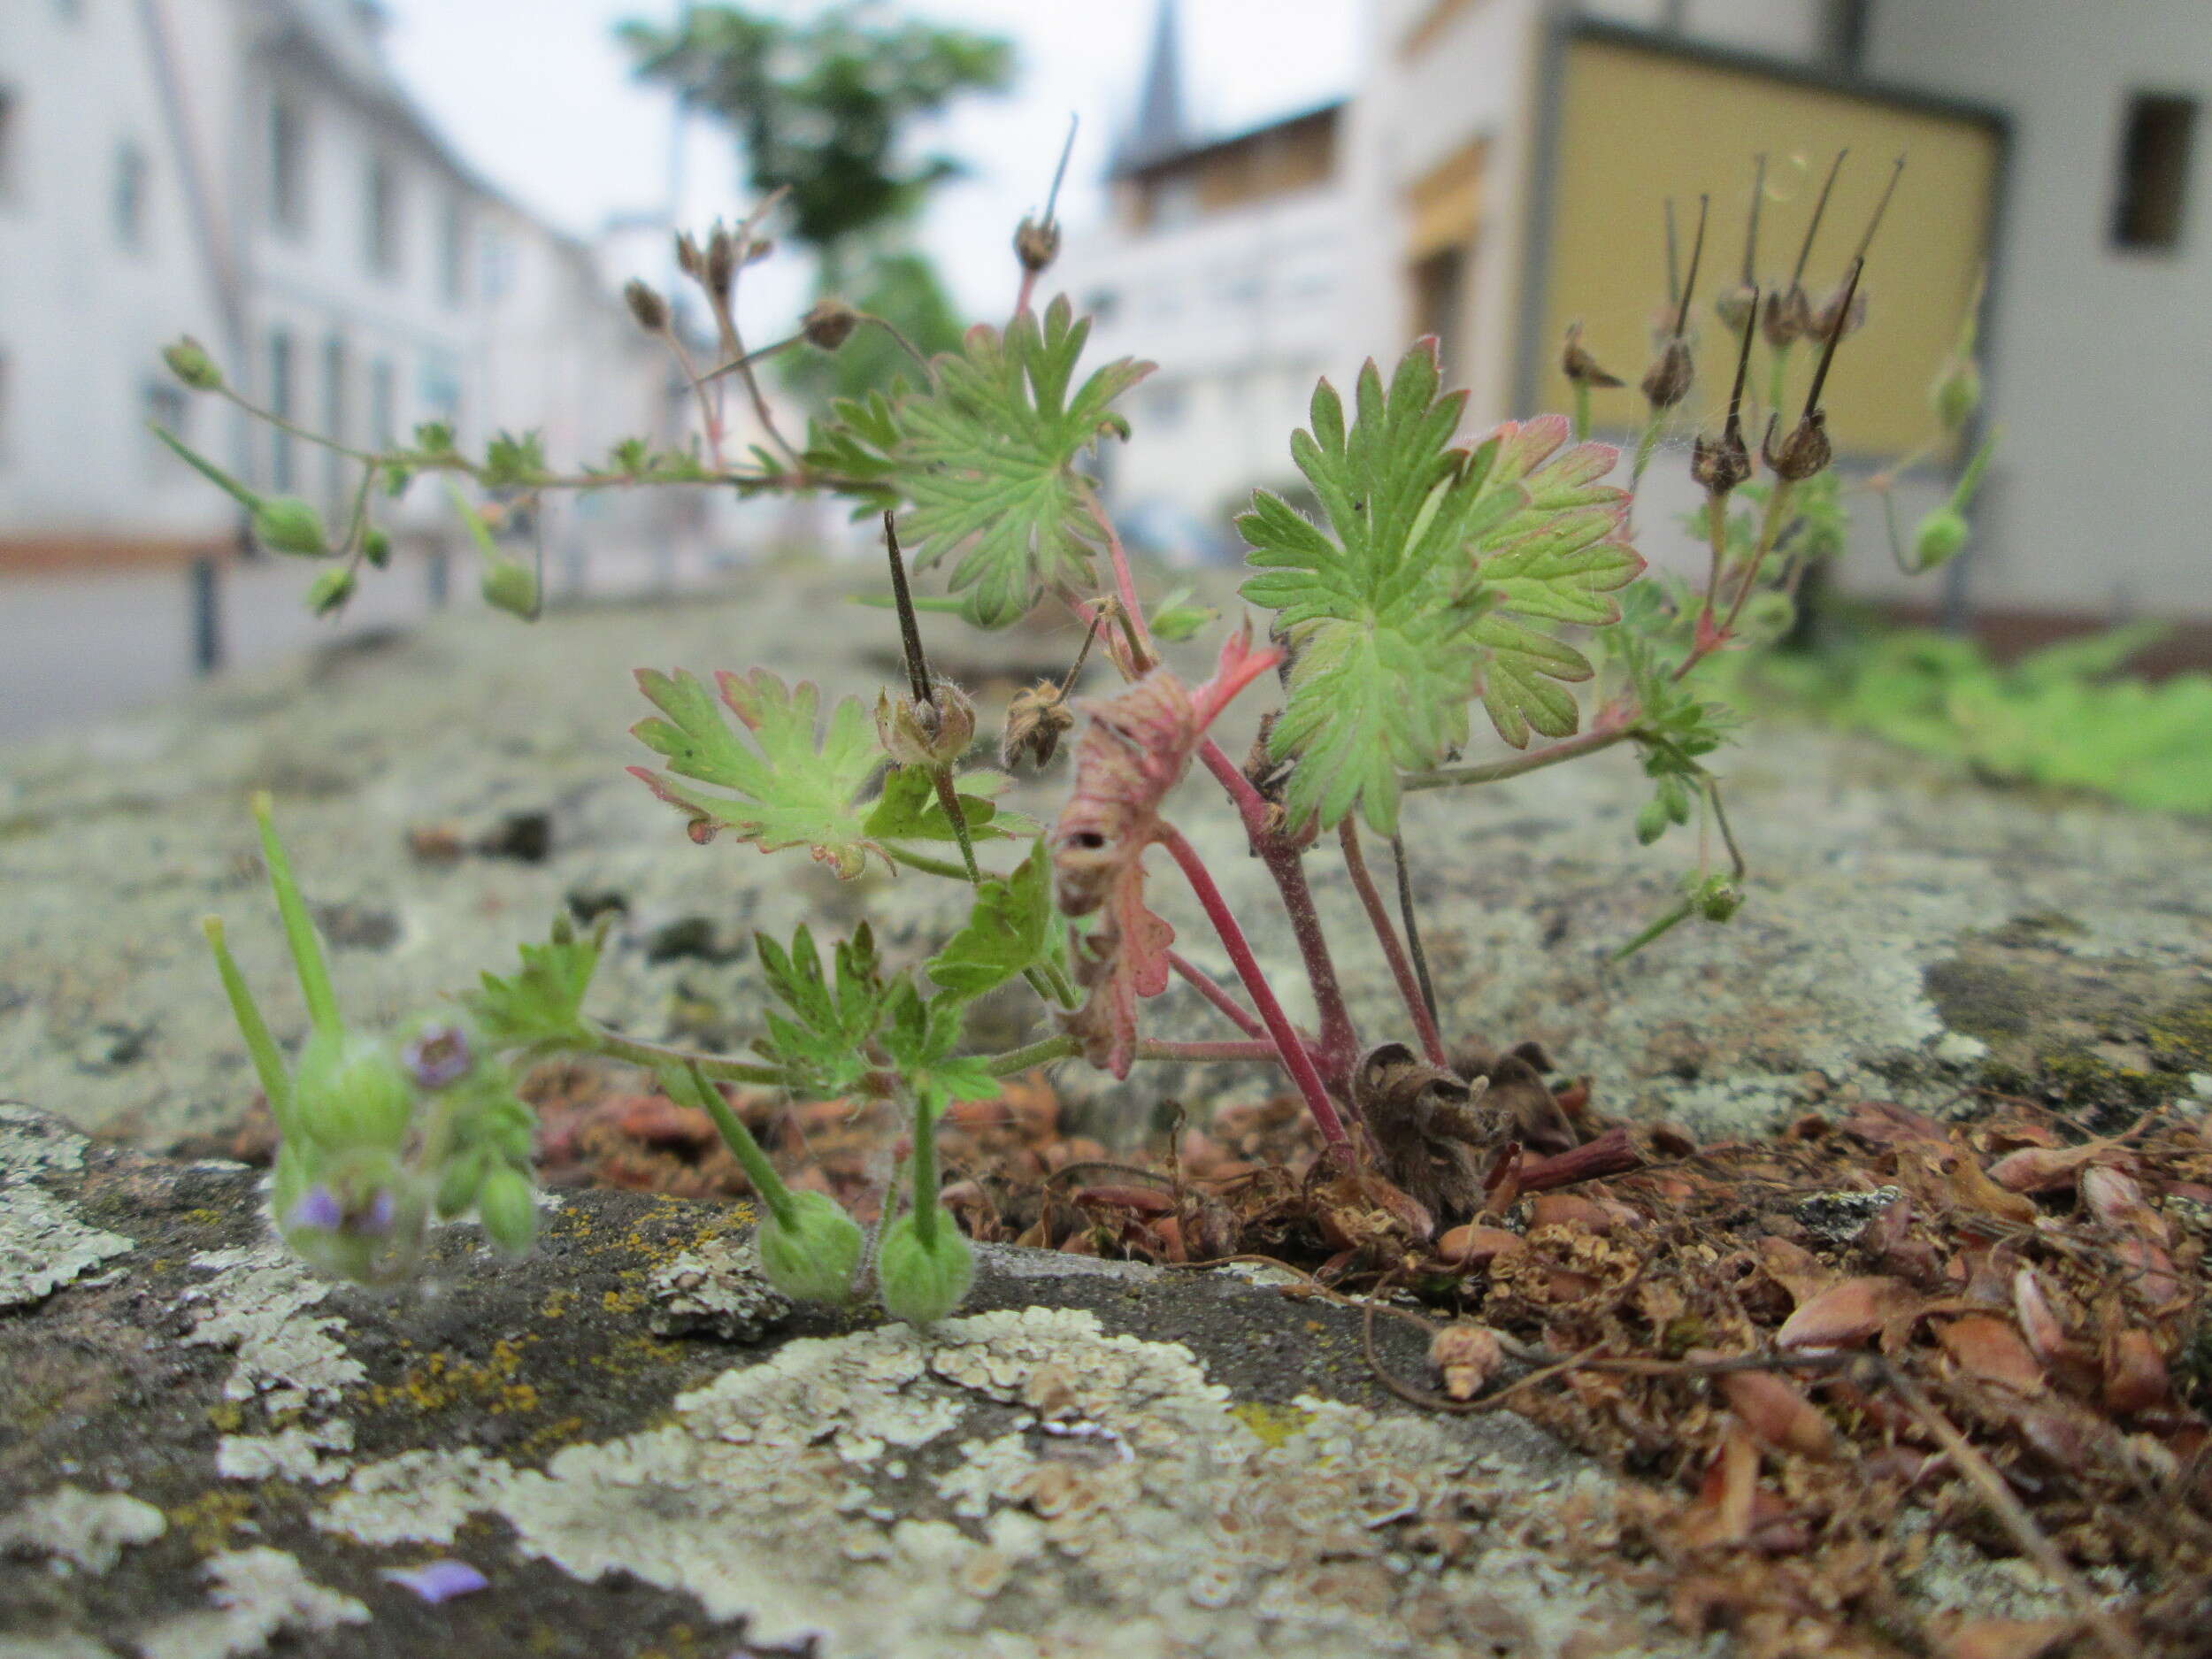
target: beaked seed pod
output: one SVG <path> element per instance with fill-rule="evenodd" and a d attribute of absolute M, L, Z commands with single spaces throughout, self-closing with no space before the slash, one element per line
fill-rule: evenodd
<path fill-rule="evenodd" d="M 1013 247 L 1022 268 L 1031 273 L 1042 273 L 1055 262 L 1061 247 L 1061 230 L 1056 221 L 1048 219 L 1041 223 L 1025 217 L 1019 223 L 1013 240 Z"/>
<path fill-rule="evenodd" d="M 947 1317 L 957 1308 L 972 1281 L 974 1268 L 972 1250 L 949 1212 L 938 1207 L 930 1242 L 924 1244 L 913 1211 L 901 1216 L 885 1230 L 879 1247 L 878 1274 L 881 1303 L 891 1317 L 913 1325 L 930 1325 Z"/>
<path fill-rule="evenodd" d="M 1954 357 L 1931 388 L 1931 405 L 1943 428 L 1949 433 L 1961 432 L 1978 411 L 1982 401 L 1981 379 L 1977 363 L 1970 357 Z"/>
<path fill-rule="evenodd" d="M 732 233 L 718 221 L 710 234 L 704 254 L 703 280 L 715 296 L 727 300 L 739 263 L 737 244 Z"/>
<path fill-rule="evenodd" d="M 1823 340 L 1839 332 L 1839 337 L 1846 337 L 1863 326 L 1868 311 L 1868 295 L 1864 288 L 1847 280 L 1832 292 L 1811 314 L 1810 333 Z"/>
<path fill-rule="evenodd" d="M 623 290 L 624 298 L 632 315 L 641 329 L 649 334 L 657 334 L 666 328 L 670 318 L 665 301 L 652 287 L 641 279 L 633 278 L 626 284 Z"/>
<path fill-rule="evenodd" d="M 487 604 L 528 620 L 535 616 L 538 595 L 537 579 L 532 568 L 515 560 L 500 559 L 486 569 L 480 581 L 480 593 Z"/>
<path fill-rule="evenodd" d="M 1655 795 L 1640 807 L 1636 817 L 1634 827 L 1636 838 L 1640 844 L 1648 846 L 1658 841 L 1666 832 L 1672 820 L 1665 802 Z"/>
<path fill-rule="evenodd" d="M 844 344 L 858 325 L 861 314 L 848 303 L 835 296 L 825 296 L 815 303 L 802 319 L 801 332 L 809 343 L 826 351 L 835 351 Z"/>
<path fill-rule="evenodd" d="M 354 572 L 349 568 L 341 566 L 320 572 L 311 584 L 306 597 L 308 610 L 318 618 L 327 617 L 343 607 L 351 598 L 357 585 Z"/>
<path fill-rule="evenodd" d="M 302 1052 L 295 1081 L 296 1106 L 301 1128 L 312 1141 L 330 1148 L 396 1148 L 405 1137 L 412 1112 L 413 1092 L 404 1071 L 382 1044 L 366 1037 L 319 1032 L 309 1039 Z"/>
<path fill-rule="evenodd" d="M 388 565 L 392 549 L 389 534 L 381 528 L 372 526 L 363 533 L 362 551 L 365 559 L 372 567 L 381 569 Z"/>
<path fill-rule="evenodd" d="M 1741 281 L 1722 291 L 1714 301 L 1715 312 L 1731 334 L 1740 335 L 1757 303 L 1760 290 L 1756 285 L 1748 281 Z"/>
<path fill-rule="evenodd" d="M 1708 922 L 1726 923 L 1739 911 L 1744 901 L 1741 890 L 1732 879 L 1714 875 L 1701 884 L 1694 896 L 1694 902 L 1701 916 Z"/>
<path fill-rule="evenodd" d="M 1933 510 L 1921 520 L 1915 532 L 1916 570 L 1922 572 L 1935 570 L 1956 557 L 1964 549 L 1970 532 L 1968 522 L 1962 513 L 1947 505 Z"/>
<path fill-rule="evenodd" d="M 320 516 L 308 502 L 296 496 L 265 497 L 253 511 L 251 522 L 254 537 L 269 551 L 309 557 L 323 557 L 330 551 Z"/>
<path fill-rule="evenodd" d="M 222 375 L 203 346 L 188 334 L 165 349 L 163 355 L 167 365 L 179 380 L 192 389 L 201 391 L 219 391 L 225 383 Z"/>
<path fill-rule="evenodd" d="M 1654 410 L 1666 410 L 1679 404 L 1687 396 L 1694 381 L 1694 368 L 1693 357 L 1687 342 L 1678 336 L 1668 341 L 1641 381 L 1641 391 Z"/>
<path fill-rule="evenodd" d="M 1570 382 L 1598 388 L 1617 388 L 1624 384 L 1622 380 L 1601 367 L 1581 344 L 1581 325 L 1578 322 L 1570 325 L 1566 332 L 1561 361 L 1562 373 Z"/>
<path fill-rule="evenodd" d="M 1075 724 L 1058 681 L 1042 680 L 1033 687 L 1017 692 L 1010 702 L 1001 744 L 1001 764 L 1011 772 L 1025 753 L 1040 769 L 1049 762 L 1062 736 Z"/>
<path fill-rule="evenodd" d="M 755 1238 L 764 1275 L 777 1290 L 794 1300 L 840 1304 L 849 1301 L 865 1240 L 858 1225 L 832 1198 L 819 1192 L 792 1192 L 792 1212 L 780 1222 L 772 1213 L 761 1221 Z"/>
<path fill-rule="evenodd" d="M 1777 292 L 1767 300 L 1762 319 L 1763 332 L 1770 345 L 1779 349 L 1812 334 L 1812 316 L 1809 300 L 1801 285 L 1793 285 L 1788 290 Z"/>
<path fill-rule="evenodd" d="M 918 702 L 906 695 L 894 699 L 887 692 L 880 694 L 875 717 L 879 740 L 894 763 L 902 766 L 919 766 L 932 771 L 953 764 L 965 754 L 975 735 L 976 716 L 972 701 L 953 683 L 941 678 L 935 680 L 930 702 Z"/>
<path fill-rule="evenodd" d="M 1770 422 L 1763 448 L 1763 458 L 1778 478 L 1793 483 L 1806 480 L 1826 468 L 1832 457 L 1832 446 L 1825 430 L 1825 411 L 1816 408 L 1809 411 L 1777 448 L 1774 442 L 1775 426 Z"/>

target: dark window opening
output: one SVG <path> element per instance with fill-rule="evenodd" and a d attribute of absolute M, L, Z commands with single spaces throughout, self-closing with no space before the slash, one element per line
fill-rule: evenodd
<path fill-rule="evenodd" d="M 2123 138 L 2118 189 L 2112 234 L 2115 245 L 2125 249 L 2164 250 L 2177 247 L 2181 233 L 2198 106 L 2196 99 L 2182 96 L 2137 94 L 2130 101 Z"/>

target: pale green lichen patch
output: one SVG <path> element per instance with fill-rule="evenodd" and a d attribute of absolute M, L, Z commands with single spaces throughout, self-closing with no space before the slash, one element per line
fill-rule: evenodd
<path fill-rule="evenodd" d="M 0 1186 L 0 1310 L 37 1302 L 106 1261 L 134 1248 L 134 1240 L 85 1224 L 70 1207 L 34 1186 Z"/>
<path fill-rule="evenodd" d="M 339 1317 L 309 1311 L 323 1301 L 330 1287 L 311 1277 L 298 1261 L 273 1240 L 258 1246 L 199 1253 L 191 1264 L 216 1274 L 212 1281 L 188 1293 L 191 1300 L 209 1306 L 185 1342 L 235 1349 L 236 1363 L 224 1388 L 226 1398 L 241 1401 L 259 1397 L 272 1413 L 300 1408 L 326 1409 L 336 1403 L 343 1389 L 365 1379 L 365 1369 L 349 1356 L 335 1334 L 345 1328 Z"/>
<path fill-rule="evenodd" d="M 226 1659 L 260 1652 L 281 1634 L 307 1635 L 368 1621 L 368 1609 L 357 1600 L 314 1583 L 294 1557 L 273 1548 L 256 1548 L 217 1555 L 204 1564 L 203 1574 L 210 1581 L 209 1607 L 177 1616 L 154 1626 L 136 1639 L 142 1659 Z"/>
<path fill-rule="evenodd" d="M 472 1515 L 504 1522 L 519 1551 L 588 1581 L 618 1573 L 695 1597 L 710 1619 L 748 1618 L 750 1640 L 763 1645 L 820 1632 L 825 1657 L 1087 1650 L 1108 1630 L 1118 1655 L 1480 1652 L 1500 1640 L 1530 1659 L 1691 1651 L 1619 1591 L 1545 1560 L 1569 1531 L 1587 1546 L 1611 1527 L 1609 1487 L 1594 1471 L 1516 1422 L 1399 1418 L 1309 1396 L 1269 1414 L 1258 1433 L 1184 1346 L 1106 1333 L 1088 1311 L 1032 1308 L 951 1319 L 926 1335 L 900 1325 L 803 1340 L 679 1397 L 670 1417 L 653 1429 L 557 1452 L 541 1473 L 466 1449 L 408 1454 L 360 1468 L 317 1517 L 321 1527 L 365 1543 L 448 1542 Z"/>
<path fill-rule="evenodd" d="M 218 1475 L 229 1479 L 253 1480 L 280 1479 L 312 1485 L 329 1484 L 343 1478 L 350 1465 L 345 1458 L 327 1454 L 349 1452 L 354 1445 L 354 1429 L 349 1420 L 337 1419 L 319 1425 L 290 1425 L 273 1436 L 226 1434 L 219 1444 L 216 1461 Z"/>
<path fill-rule="evenodd" d="M 58 1571 L 79 1570 L 97 1575 L 112 1570 L 127 1547 L 151 1542 L 166 1532 L 166 1521 L 159 1509 L 121 1493 L 88 1491 L 74 1485 L 65 1485 L 0 1519 L 0 1550 L 44 1554 Z"/>

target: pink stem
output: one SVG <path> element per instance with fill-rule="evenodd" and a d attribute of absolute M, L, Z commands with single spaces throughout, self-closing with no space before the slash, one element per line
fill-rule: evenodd
<path fill-rule="evenodd" d="M 1348 1162 L 1352 1149 L 1342 1123 L 1313 1060 L 1273 994 L 1240 926 L 1196 850 L 1179 831 L 1163 823 L 1159 838 L 1180 867 L 1212 924 L 1269 1033 L 1276 1051 L 1299 1090 L 1333 1156 Z"/>
<path fill-rule="evenodd" d="M 1252 1039 L 1265 1040 L 1265 1028 L 1256 1018 L 1247 1010 L 1210 976 L 1178 953 L 1171 951 L 1169 956 L 1171 966 L 1208 1002 Z"/>
<path fill-rule="evenodd" d="M 1340 839 L 1345 863 L 1430 1062 L 1440 1068 L 1448 1065 L 1443 1047 L 1396 927 L 1371 875 L 1361 848 L 1354 818 L 1348 816 L 1340 822 Z"/>
<path fill-rule="evenodd" d="M 1033 270 L 1025 269 L 1014 308 L 1014 316 L 1018 318 L 1031 308 L 1034 290 L 1039 273 Z"/>
<path fill-rule="evenodd" d="M 1263 1039 L 1251 1041 L 1148 1041 L 1142 1048 L 1138 1057 L 1148 1061 L 1229 1062 L 1279 1062 L 1279 1054 L 1274 1042 Z"/>

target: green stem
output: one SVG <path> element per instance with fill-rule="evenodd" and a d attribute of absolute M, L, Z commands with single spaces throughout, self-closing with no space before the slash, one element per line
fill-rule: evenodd
<path fill-rule="evenodd" d="M 265 499 L 182 443 L 173 434 L 157 424 L 149 422 L 149 429 L 177 457 L 250 511 L 259 510 Z"/>
<path fill-rule="evenodd" d="M 979 885 L 983 877 L 975 856 L 969 830 L 958 796 L 952 772 L 949 766 L 932 768 L 931 774 L 940 803 L 951 824 L 961 852 L 966 879 L 971 884 Z"/>
<path fill-rule="evenodd" d="M 922 872 L 956 880 L 968 881 L 971 876 L 960 865 L 910 851 L 896 845 L 886 843 L 883 849 L 894 861 Z"/>
<path fill-rule="evenodd" d="M 272 797 L 265 792 L 256 792 L 251 803 L 265 857 L 307 1009 L 317 1034 L 330 1041 L 343 1036 L 343 1025 L 319 942 L 273 827 Z"/>
<path fill-rule="evenodd" d="M 704 1077 L 723 1080 L 775 1086 L 785 1084 L 785 1074 L 778 1068 L 688 1051 L 671 1046 L 630 1039 L 587 1024 L 590 1041 L 588 1052 L 657 1070 L 668 1066 L 695 1067 Z"/>
<path fill-rule="evenodd" d="M 1064 1058 L 1073 1057 L 1080 1052 L 1080 1046 L 1072 1036 L 1061 1035 L 1040 1041 L 989 1059 L 985 1063 L 994 1077 L 1007 1077 Z"/>
<path fill-rule="evenodd" d="M 1592 395 L 1588 380 L 1578 378 L 1572 382 L 1573 414 L 1573 437 L 1578 443 L 1586 441 L 1589 435 L 1592 421 Z"/>
<path fill-rule="evenodd" d="M 1402 775 L 1400 787 L 1409 791 L 1494 782 L 1517 777 L 1609 748 L 1630 737 L 1632 728 L 1626 724 L 1600 727 L 1506 761 L 1484 764 L 1442 767 Z"/>
<path fill-rule="evenodd" d="M 712 1120 L 726 1144 L 736 1158 L 754 1188 L 780 1225 L 789 1227 L 797 1221 L 795 1200 L 751 1133 L 695 1063 L 684 1065 L 663 1064 L 657 1072 L 664 1094 L 679 1104 L 705 1110 Z"/>
<path fill-rule="evenodd" d="M 914 1209 L 913 1225 L 915 1239 L 926 1253 L 934 1248 L 941 1209 L 938 1197 L 938 1174 L 935 1141 L 936 1116 L 924 1102 L 917 1101 L 912 1137 L 911 1171 Z"/>
<path fill-rule="evenodd" d="M 212 915 L 204 918 L 201 925 L 209 942 L 230 1005 L 280 1134 L 288 1139 L 293 1134 L 291 1083 L 279 1049 L 227 945 L 222 920 Z"/>

